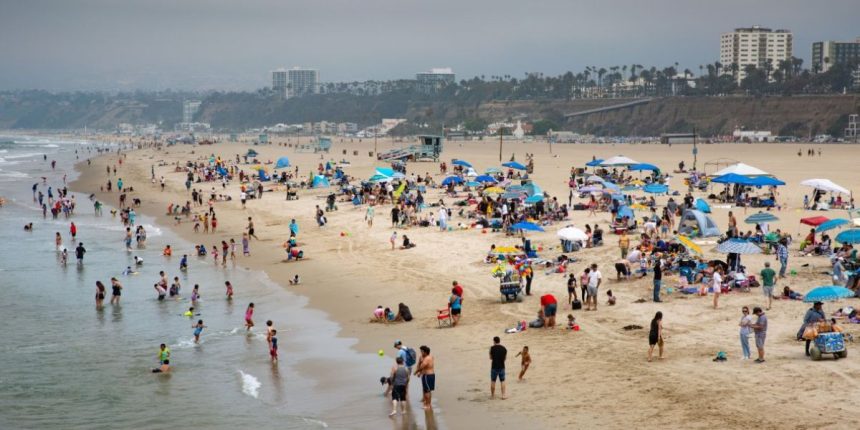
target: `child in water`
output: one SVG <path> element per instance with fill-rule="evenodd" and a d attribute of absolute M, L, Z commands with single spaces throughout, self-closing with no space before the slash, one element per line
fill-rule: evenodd
<path fill-rule="evenodd" d="M 270 348 L 270 355 L 272 363 L 277 363 L 278 359 L 278 347 L 276 334 L 277 336 L 277 331 L 278 330 L 274 329 L 271 331 Z"/>
<path fill-rule="evenodd" d="M 194 337 L 194 341 L 195 343 L 199 343 L 200 337 L 202 330 L 207 327 L 203 324 L 203 319 L 199 319 L 196 324 L 192 325 Z"/>
<path fill-rule="evenodd" d="M 247 308 L 246 310 L 245 317 L 245 321 L 246 331 L 250 331 L 250 329 L 254 326 L 253 317 L 254 307 L 254 303 L 250 303 Z"/>

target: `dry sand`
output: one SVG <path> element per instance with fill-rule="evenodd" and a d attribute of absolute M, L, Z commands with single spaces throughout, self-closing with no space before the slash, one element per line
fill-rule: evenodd
<path fill-rule="evenodd" d="M 776 301 L 770 313 L 766 364 L 741 361 L 737 327 L 741 306 L 763 306 L 761 291 L 723 295 L 719 310 L 711 309 L 711 298 L 664 293 L 665 303 L 636 303 L 637 299 L 650 299 L 650 278 L 633 282 L 615 283 L 612 264 L 619 256 L 616 236 L 607 233 L 605 246 L 576 253 L 575 274 L 592 262 L 600 264 L 605 280 L 600 294 L 611 288 L 618 298 L 617 306 L 607 307 L 603 295 L 598 312 L 575 312 L 582 331 L 534 329 L 518 334 L 502 333 L 518 321 L 534 319 L 540 294 L 552 293 L 563 302 L 567 294 L 563 275 L 538 273 L 533 283 L 536 294 L 521 303 L 500 303 L 497 281 L 482 260 L 490 244 L 507 245 L 519 242 L 502 234 L 468 230 L 442 233 L 433 228 L 412 228 L 405 232 L 419 245 L 409 251 L 390 250 L 390 206 L 377 207 L 374 227 L 364 224 L 364 209 L 340 202 L 338 212 L 328 214 L 329 226 L 319 230 L 313 219 L 314 205 L 324 205 L 325 190 L 302 190 L 298 201 L 285 201 L 284 192 L 267 193 L 262 200 L 251 200 L 242 211 L 236 183 L 227 188 L 235 201 L 216 204 L 220 232 L 204 240 L 195 238 L 191 222 L 172 227 L 184 237 L 208 244 L 229 237 L 240 238 L 246 216 L 253 216 L 261 242 L 252 241 L 252 257 L 239 260 L 241 265 L 266 271 L 278 284 L 310 298 L 310 305 L 327 312 L 342 325 L 342 336 L 359 338 L 358 350 L 393 352 L 392 341 L 400 338 L 409 346 L 430 345 L 436 358 L 439 385 L 434 402 L 450 427 L 547 428 L 557 426 L 623 428 L 849 428 L 859 422 L 851 401 L 860 394 L 860 367 L 851 343 L 847 360 L 810 362 L 794 335 L 808 306 L 800 302 Z M 776 213 L 782 219 L 770 226 L 796 234 L 807 231 L 797 220 L 813 213 L 800 210 L 803 195 L 811 190 L 798 185 L 803 178 L 826 177 L 850 189 L 860 189 L 860 177 L 856 173 L 857 146 L 823 145 L 823 156 L 797 157 L 797 151 L 812 145 L 725 144 L 699 146 L 699 164 L 723 157 L 742 161 L 772 173 L 789 184 L 779 189 L 781 201 L 789 206 Z M 566 203 L 568 171 L 593 158 L 622 154 L 672 171 L 681 159 L 692 166 L 691 145 L 555 145 L 522 143 L 504 142 L 504 161 L 514 153 L 522 161 L 526 152 L 535 153 L 535 182 Z M 170 202 L 183 203 L 190 198 L 184 190 L 184 173 L 174 173 L 172 168 L 156 166 L 156 175 L 167 179 L 167 192 L 150 183 L 150 166 L 161 161 L 171 163 L 218 154 L 230 160 L 252 146 L 234 143 L 209 146 L 172 146 L 160 151 L 148 149 L 131 152 L 120 169 L 122 178 L 144 202 L 143 211 L 158 216 L 165 226 L 173 222 L 163 214 Z M 368 156 L 374 141 L 337 139 L 328 159 L 352 161 L 347 173 L 361 179 L 371 176 L 374 167 L 386 165 Z M 793 247 L 789 266 L 799 273 L 780 283 L 802 292 L 829 283 L 827 258 L 798 256 Z M 468 159 L 479 171 L 499 164 L 498 141 L 446 142 L 443 160 Z M 508 349 L 508 401 L 488 400 L 488 348 L 497 334 Z M 462 325 L 438 330 L 434 311 L 445 306 L 453 279 L 466 286 Z M 287 155 L 304 176 L 321 161 L 319 154 L 298 153 L 275 140 L 275 145 L 253 147 L 264 161 Z M 658 309 L 664 313 L 667 359 L 646 363 L 648 323 Z M 412 323 L 384 325 L 367 323 L 375 305 L 396 307 L 398 301 L 408 304 L 416 318 Z M 91 193 L 107 180 L 104 165 L 116 163 L 115 154 L 78 167 L 84 173 L 74 188 Z M 284 264 L 282 246 L 292 217 L 302 226 L 299 241 L 308 259 Z M 549 259 L 560 253 L 555 232 L 562 225 L 529 235 Z M 519 363 L 513 354 L 528 344 L 534 361 L 523 383 L 515 381 Z M 572 212 L 571 224 L 608 224 L 609 214 L 589 218 L 586 212 Z M 410 163 L 408 171 L 438 175 L 437 163 Z M 756 274 L 769 256 L 745 257 L 744 264 Z M 713 218 L 724 230 L 727 223 L 726 209 L 715 208 Z M 289 288 L 286 280 L 298 273 L 303 285 Z M 728 362 L 711 362 L 717 351 L 727 351 Z M 723 258 L 710 245 L 705 245 L 706 257 Z M 684 191 L 680 176 L 670 181 L 671 188 Z M 380 140 L 379 151 L 403 144 Z M 824 305 L 828 313 L 851 301 Z M 644 330 L 623 331 L 627 324 L 643 325 Z M 571 311 L 560 303 L 559 322 Z M 666 276 L 663 286 L 674 286 L 677 277 Z M 439 193 L 433 189 L 425 200 L 438 201 Z M 116 193 L 100 197 L 116 205 Z M 856 327 L 847 326 L 848 333 L 860 334 Z M 744 209 L 733 210 L 743 221 Z M 822 214 L 844 216 L 844 211 Z M 455 215 L 449 225 L 462 221 Z"/>

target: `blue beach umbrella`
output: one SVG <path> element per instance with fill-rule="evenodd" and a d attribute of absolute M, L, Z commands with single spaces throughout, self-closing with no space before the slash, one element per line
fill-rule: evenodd
<path fill-rule="evenodd" d="M 277 160 L 276 167 L 277 168 L 283 168 L 288 167 L 290 166 L 290 162 L 288 158 L 289 157 L 283 156 L 285 157 L 281 157 Z"/>
<path fill-rule="evenodd" d="M 378 174 L 390 177 L 393 177 L 395 172 L 392 168 L 380 167 L 376 167 L 376 171 Z"/>
<path fill-rule="evenodd" d="M 470 182 L 466 182 L 466 185 L 470 187 L 477 187 L 481 185 L 479 182 L 478 182 L 468 181 Z"/>
<path fill-rule="evenodd" d="M 472 165 L 468 162 L 464 160 L 454 159 L 456 160 L 453 160 L 452 164 L 467 167 L 472 167 Z"/>
<path fill-rule="evenodd" d="M 591 161 L 587 162 L 589 163 L 584 164 L 589 167 L 595 167 L 600 165 L 604 160 L 602 159 L 595 159 Z"/>
<path fill-rule="evenodd" d="M 641 171 L 645 170 L 654 171 L 659 171 L 660 169 L 656 166 L 652 164 L 646 163 L 641 163 L 637 164 L 631 165 L 627 168 L 632 171 Z"/>
<path fill-rule="evenodd" d="M 603 184 L 606 188 L 615 192 L 617 192 L 621 191 L 621 189 L 617 184 L 610 182 L 603 182 Z"/>
<path fill-rule="evenodd" d="M 515 230 L 538 231 L 542 232 L 545 230 L 540 226 L 530 222 L 520 222 L 515 224 L 510 227 Z"/>
<path fill-rule="evenodd" d="M 526 166 L 523 165 L 517 162 L 513 161 L 514 162 L 507 162 L 502 164 L 502 166 L 514 169 L 521 170 L 527 170 Z"/>
<path fill-rule="evenodd" d="M 661 184 L 649 184 L 643 188 L 646 193 L 657 194 L 667 194 L 669 189 L 667 185 Z"/>
<path fill-rule="evenodd" d="M 491 176 L 487 175 L 482 175 L 478 176 L 474 179 L 476 182 L 491 183 L 496 183 L 497 181 L 496 179 Z"/>
<path fill-rule="evenodd" d="M 846 230 L 838 234 L 835 239 L 838 242 L 845 244 L 856 244 L 860 243 L 860 229 L 849 229 L 851 230 Z"/>
<path fill-rule="evenodd" d="M 541 195 L 532 195 L 524 200 L 524 202 L 530 204 L 534 204 L 543 201 L 543 196 Z"/>
<path fill-rule="evenodd" d="M 462 184 L 464 180 L 457 176 L 448 176 L 443 180 L 441 184 L 444 186 L 447 186 L 453 183 L 454 184 Z"/>
<path fill-rule="evenodd" d="M 833 286 L 825 286 L 817 287 L 809 291 L 804 297 L 803 301 L 808 303 L 830 301 L 839 300 L 837 299 L 853 297 L 855 294 L 851 290 L 841 286 L 831 285 Z"/>
<path fill-rule="evenodd" d="M 751 254 L 757 254 L 761 253 L 761 249 L 753 243 L 745 240 L 737 239 L 731 239 L 722 243 L 717 247 L 717 251 L 721 253 Z"/>
<path fill-rule="evenodd" d="M 756 224 L 777 221 L 778 217 L 770 213 L 764 212 L 759 212 L 746 218 L 745 221 L 748 224 Z"/>
<path fill-rule="evenodd" d="M 821 224 L 816 227 L 816 232 L 822 232 L 826 231 L 846 225 L 851 223 L 851 221 L 844 219 L 836 218 L 838 219 L 833 219 L 825 222 Z"/>

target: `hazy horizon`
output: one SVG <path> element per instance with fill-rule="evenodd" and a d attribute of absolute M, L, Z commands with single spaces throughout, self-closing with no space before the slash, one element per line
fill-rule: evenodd
<path fill-rule="evenodd" d="M 5 67 L 0 68 L 0 90 L 21 89 L 72 90 L 252 90 L 270 85 L 270 70 L 300 66 L 319 69 L 322 82 L 405 79 L 434 67 L 453 67 L 458 80 L 475 76 L 510 75 L 519 77 L 530 71 L 554 75 L 591 66 L 605 67 L 638 64 L 662 67 L 678 62 L 680 71 L 688 68 L 698 75 L 700 65 L 719 60 L 719 34 L 750 25 L 790 29 L 794 34 L 794 53 L 809 68 L 812 42 L 823 40 L 853 40 L 860 36 L 855 17 L 857 1 L 834 0 L 823 3 L 789 0 L 700 2 L 657 0 L 645 3 L 634 0 L 579 1 L 548 0 L 535 4 L 502 0 L 438 1 L 344 0 L 249 0 L 241 3 L 228 0 L 132 0 L 122 1 L 100 0 L 0 0 L 0 56 Z"/>

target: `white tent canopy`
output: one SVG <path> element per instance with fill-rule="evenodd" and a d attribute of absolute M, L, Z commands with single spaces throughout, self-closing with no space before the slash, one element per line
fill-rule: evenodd
<path fill-rule="evenodd" d="M 828 192 L 832 192 L 846 194 L 851 194 L 849 190 L 833 182 L 828 179 L 809 179 L 801 182 L 801 185 L 808 186 L 820 190 Z"/>
<path fill-rule="evenodd" d="M 561 229 L 557 232 L 557 236 L 562 239 L 572 241 L 587 241 L 588 236 L 585 232 L 580 229 L 573 227 L 566 227 Z"/>
<path fill-rule="evenodd" d="M 636 164 L 640 164 L 639 162 L 627 157 L 622 156 L 618 155 L 620 156 L 615 156 L 605 160 L 599 164 L 601 166 L 626 166 Z"/>
<path fill-rule="evenodd" d="M 769 173 L 752 166 L 742 163 L 738 163 L 727 167 L 714 173 L 713 176 L 722 176 L 728 174 L 735 174 L 747 176 L 758 176 L 769 175 Z"/>

